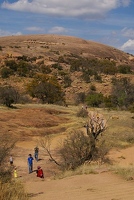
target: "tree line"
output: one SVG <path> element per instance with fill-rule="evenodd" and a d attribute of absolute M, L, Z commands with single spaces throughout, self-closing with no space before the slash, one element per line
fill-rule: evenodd
<path fill-rule="evenodd" d="M 0 88 L 0 103 L 8 107 L 12 107 L 12 105 L 20 102 L 25 103 L 29 102 L 27 97 L 26 99 L 26 94 L 30 95 L 33 98 L 37 98 L 42 103 L 65 105 L 66 105 L 65 94 L 61 86 L 58 82 L 56 78 L 53 76 L 46 75 L 42 74 L 37 74 L 34 79 L 33 79 L 27 84 L 26 89 L 26 93 L 24 94 L 20 94 L 18 90 L 14 87 L 10 85 L 1 85 Z M 112 91 L 110 95 L 109 96 L 105 96 L 101 93 L 97 93 L 94 85 L 91 86 L 88 94 L 85 94 L 85 92 L 78 93 L 75 98 L 75 101 L 77 105 L 82 103 L 86 104 L 90 107 L 104 107 L 114 109 L 118 107 L 118 108 L 123 109 L 129 109 L 133 111 L 134 103 L 133 105 L 134 99 L 134 84 L 130 83 L 130 79 L 126 78 L 116 79 L 115 78 L 111 81 L 113 82 Z"/>

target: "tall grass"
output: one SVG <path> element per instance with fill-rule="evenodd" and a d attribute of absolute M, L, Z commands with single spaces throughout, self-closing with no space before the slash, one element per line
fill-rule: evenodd
<path fill-rule="evenodd" d="M 99 167 L 97 164 L 83 164 L 83 165 L 74 170 L 67 170 L 63 172 L 59 172 L 61 173 L 55 175 L 54 179 L 62 179 L 68 177 L 77 175 L 90 174 L 96 174 L 98 173 L 97 170 Z"/>
<path fill-rule="evenodd" d="M 132 165 L 133 166 L 129 166 L 125 168 L 125 167 L 114 166 L 110 169 L 116 174 L 117 174 L 122 177 L 126 180 L 133 180 L 134 174 L 134 166 Z"/>
<path fill-rule="evenodd" d="M 2 182 L 0 180 L 0 200 L 28 200 L 28 195 L 25 193 L 23 185 L 19 182 L 18 181 Z"/>

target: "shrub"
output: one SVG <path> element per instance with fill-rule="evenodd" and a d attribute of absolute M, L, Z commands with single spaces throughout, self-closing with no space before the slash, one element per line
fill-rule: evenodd
<path fill-rule="evenodd" d="M 90 77 L 88 73 L 86 71 L 84 72 L 83 73 L 81 77 L 86 83 L 90 83 L 91 81 L 90 82 Z"/>
<path fill-rule="evenodd" d="M 128 108 L 132 103 L 133 105 L 134 99 L 134 84 L 132 84 L 128 78 L 120 78 L 122 79 L 117 80 L 119 79 L 113 79 L 113 84 L 112 91 L 111 100 L 113 104 L 114 105 L 116 106 L 117 104 L 120 108 L 124 107 Z"/>
<path fill-rule="evenodd" d="M 105 141 L 101 140 L 98 140 L 99 135 L 105 130 L 106 124 L 103 118 L 93 115 L 95 116 L 89 116 L 88 122 L 87 123 L 84 127 L 86 128 L 87 132 L 87 134 L 80 130 L 75 130 L 71 132 L 63 142 L 61 146 L 58 151 L 58 155 L 59 161 L 56 161 L 53 157 L 50 150 L 50 146 L 51 142 L 50 141 L 50 137 L 46 136 L 41 142 L 41 145 L 50 157 L 52 161 L 53 161 L 63 170 L 74 170 L 78 167 L 85 163 L 85 161 L 91 162 L 92 161 L 97 160 L 104 161 L 105 157 L 108 152 Z"/>
<path fill-rule="evenodd" d="M 80 71 L 81 61 L 76 59 L 72 60 L 71 59 L 70 64 L 71 64 L 70 69 L 71 72 Z"/>
<path fill-rule="evenodd" d="M 103 73 L 105 74 L 114 75 L 118 72 L 118 70 L 116 66 L 105 66 L 103 69 Z"/>
<path fill-rule="evenodd" d="M 65 61 L 63 56 L 59 56 L 58 61 L 60 63 L 64 63 Z"/>
<path fill-rule="evenodd" d="M 77 94 L 76 93 L 75 101 L 76 105 L 81 104 L 79 103 L 84 103 L 86 98 L 86 96 L 85 92 L 81 92 Z"/>
<path fill-rule="evenodd" d="M 57 81 L 57 79 L 53 76 L 54 77 L 47 75 L 43 75 L 37 74 L 34 79 L 27 85 L 27 90 L 30 96 L 40 99 L 42 102 L 43 103 L 48 103 L 52 104 L 60 101 L 64 102 L 64 93 L 62 91 L 61 87 Z"/>
<path fill-rule="evenodd" d="M 68 139 L 65 139 L 63 143 L 63 147 L 59 150 L 59 154 L 61 155 L 62 168 L 65 170 L 66 169 L 74 169 L 76 168 L 85 162 L 90 156 L 90 148 L 91 150 L 90 140 L 86 138 L 88 137 L 82 132 L 80 131 L 75 132 L 74 130 L 74 133 L 70 134 L 67 138 Z"/>
<path fill-rule="evenodd" d="M 62 66 L 60 64 L 56 63 L 57 64 L 52 64 L 52 68 L 60 70 L 63 70 Z"/>
<path fill-rule="evenodd" d="M 134 103 L 127 108 L 129 109 L 131 113 L 134 113 Z"/>
<path fill-rule="evenodd" d="M 47 74 L 51 73 L 52 71 L 50 67 L 43 64 L 40 66 L 40 68 L 42 73 Z"/>
<path fill-rule="evenodd" d="M 86 98 L 87 105 L 88 105 L 92 107 L 99 107 L 101 103 L 102 105 L 104 98 L 102 93 L 93 93 L 89 94 Z"/>
<path fill-rule="evenodd" d="M 29 63 L 22 60 L 22 62 L 21 60 L 18 64 L 17 72 L 19 76 L 27 77 L 26 76 L 28 75 L 28 77 L 30 73 L 29 73 L 31 68 L 33 67 L 29 64 Z"/>
<path fill-rule="evenodd" d="M 80 109 L 77 114 L 77 117 L 87 117 L 88 115 L 88 111 L 85 109 Z"/>
<path fill-rule="evenodd" d="M 21 94 L 19 98 L 18 103 L 24 104 L 28 103 L 32 103 L 32 99 L 30 98 L 28 94 Z"/>
<path fill-rule="evenodd" d="M 4 78 L 8 78 L 12 73 L 11 69 L 7 67 L 3 67 L 1 70 L 1 77 Z"/>
<path fill-rule="evenodd" d="M 96 86 L 95 85 L 91 85 L 90 88 L 91 91 L 96 91 Z"/>
<path fill-rule="evenodd" d="M 9 85 L 5 85 L 7 86 L 1 86 L 0 89 L 0 101 L 2 104 L 7 106 L 8 107 L 12 107 L 12 104 L 17 103 L 19 98 L 19 94 L 17 90 L 13 87 Z"/>
<path fill-rule="evenodd" d="M 112 96 L 111 95 L 109 96 L 104 97 L 104 103 L 105 107 L 110 108 L 114 108 L 115 106 L 112 101 Z"/>
<path fill-rule="evenodd" d="M 102 82 L 102 78 L 101 75 L 96 74 L 98 73 L 95 73 L 94 78 L 96 81 Z"/>
<path fill-rule="evenodd" d="M 6 60 L 5 63 L 5 65 L 11 69 L 13 71 L 17 71 L 17 67 L 18 67 L 17 63 L 13 60 Z"/>
<path fill-rule="evenodd" d="M 98 61 L 98 65 L 99 67 L 98 71 L 101 73 L 110 74 L 115 75 L 113 74 L 117 73 L 118 69 L 117 71 L 116 63 L 113 61 L 107 60 L 106 59 Z"/>
<path fill-rule="evenodd" d="M 127 74 L 131 73 L 131 66 L 127 65 L 119 65 L 118 68 L 118 72 L 123 74 Z"/>
<path fill-rule="evenodd" d="M 65 88 L 71 86 L 72 81 L 70 77 L 67 75 L 65 75 L 64 78 L 64 86 Z"/>
<path fill-rule="evenodd" d="M 0 134 L 0 199 L 3 200 L 28 200 L 28 197 L 24 190 L 24 189 L 23 185 L 19 182 L 17 180 L 17 182 L 12 179 L 12 169 L 9 167 L 8 167 L 7 163 L 9 156 L 11 153 L 12 149 L 13 149 L 16 142 L 16 139 L 15 139 L 8 134 L 7 134 L 3 133 L 5 134 Z"/>

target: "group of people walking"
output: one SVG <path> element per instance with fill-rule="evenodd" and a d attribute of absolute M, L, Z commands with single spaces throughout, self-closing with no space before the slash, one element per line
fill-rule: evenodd
<path fill-rule="evenodd" d="M 36 146 L 34 149 L 34 158 L 33 158 L 32 154 L 29 154 L 27 160 L 28 166 L 28 170 L 29 174 L 33 172 L 36 172 L 37 176 L 37 177 L 44 178 L 44 174 L 42 169 L 41 166 L 37 166 L 37 169 L 33 171 L 33 163 L 34 159 L 35 159 L 38 163 L 39 159 L 38 157 L 39 153 L 39 148 Z M 11 166 L 15 166 L 13 164 L 13 158 L 11 154 L 9 160 Z M 14 177 L 17 178 L 17 169 L 18 168 L 14 167 Z"/>
<path fill-rule="evenodd" d="M 33 172 L 33 160 L 34 160 L 35 157 L 35 159 L 38 163 L 38 161 L 39 147 L 38 149 L 37 145 L 34 149 L 34 159 L 33 157 L 32 158 L 32 154 L 29 154 L 28 159 L 28 164 L 29 174 Z M 44 174 L 42 168 L 39 166 L 38 166 L 36 171 L 37 177 L 44 178 Z"/>

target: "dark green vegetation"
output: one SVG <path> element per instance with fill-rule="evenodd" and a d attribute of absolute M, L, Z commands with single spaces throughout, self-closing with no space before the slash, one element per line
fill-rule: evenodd
<path fill-rule="evenodd" d="M 41 62 L 37 64 L 33 64 L 34 59 L 23 56 L 17 60 L 9 59 L 11 60 L 6 60 L 4 64 L 1 69 L 1 76 L 4 80 L 12 76 L 25 77 L 31 79 L 25 88 L 25 96 L 29 95 L 33 98 L 37 98 L 43 103 L 54 103 L 58 104 L 65 105 L 65 97 L 64 88 L 71 87 L 72 82 L 70 73 L 80 72 L 80 79 L 86 83 L 91 83 L 93 79 L 95 83 L 99 82 L 102 83 L 102 79 L 101 74 L 114 75 L 118 73 L 127 74 L 132 74 L 132 70 L 130 65 L 116 65 L 115 61 L 82 58 L 78 56 L 73 56 L 69 57 L 68 56 L 60 57 L 57 63 L 50 66 L 45 65 Z M 77 93 L 75 100 L 76 104 L 85 103 L 92 107 L 107 107 L 114 108 L 118 107 L 128 109 L 133 104 L 134 100 L 134 95 L 133 97 L 134 89 L 134 85 L 130 82 L 129 78 L 122 78 L 113 78 L 111 83 L 112 87 L 111 94 L 107 96 L 97 91 L 95 85 L 90 85 L 89 91 L 85 92 Z M 9 107 L 14 103 L 18 102 L 19 100 L 17 93 L 15 94 L 18 88 L 14 88 L 10 85 L 1 85 L 0 96 L 1 102 L 5 105 Z M 64 70 L 62 66 L 65 64 L 69 66 L 68 70 Z M 4 93 L 7 94 L 4 99 Z M 19 95 L 22 96 L 22 94 Z"/>
<path fill-rule="evenodd" d="M 11 86 L 7 85 L 0 87 L 0 103 L 2 103 L 2 104 L 7 106 L 8 107 L 12 107 L 12 104 L 16 104 L 18 102 L 19 98 L 19 94 L 15 88 Z"/>
<path fill-rule="evenodd" d="M 81 72 L 81 78 L 86 81 L 90 83 L 90 77 L 95 76 L 95 80 L 101 81 L 101 78 L 99 78 L 99 75 L 103 74 L 110 75 L 114 75 L 118 73 L 125 74 L 131 74 L 132 72 L 132 66 L 128 64 L 120 65 L 113 61 L 102 59 L 101 60 L 96 58 L 97 59 L 84 58 L 76 55 L 66 56 L 66 54 L 63 58 L 59 57 L 59 58 L 55 64 L 51 64 L 51 66 L 47 66 L 43 61 L 38 62 L 38 64 L 35 64 L 35 60 L 39 59 L 39 57 L 30 58 L 23 55 L 20 59 L 18 56 L 17 60 L 12 59 L 6 60 L 5 61 L 5 62 L 1 68 L 1 74 L 2 78 L 7 78 L 12 75 L 16 75 L 22 77 L 31 77 L 33 78 L 36 74 L 37 73 L 43 73 L 47 74 L 53 72 L 52 67 L 59 74 L 63 76 L 67 75 L 71 72 Z M 69 66 L 70 66 L 66 72 L 66 69 L 65 71 L 63 65 L 65 64 Z"/>
<path fill-rule="evenodd" d="M 131 111 L 134 101 L 134 84 L 131 84 L 129 79 L 125 78 L 124 78 L 117 80 L 118 79 L 113 79 L 112 82 L 113 83 L 112 88 L 111 95 L 107 96 L 105 96 L 101 93 L 97 93 L 92 91 L 88 94 L 85 100 L 88 105 L 92 107 L 97 107 L 102 106 L 100 107 L 115 108 L 119 108 L 130 109 Z"/>
<path fill-rule="evenodd" d="M 57 103 L 64 103 L 64 94 L 61 89 L 61 87 L 54 76 L 50 76 L 43 74 L 37 74 L 34 79 L 27 85 L 27 90 L 31 97 L 32 95 L 33 99 L 35 97 L 41 100 L 43 104 L 44 103 L 48 103 L 50 104 Z"/>

